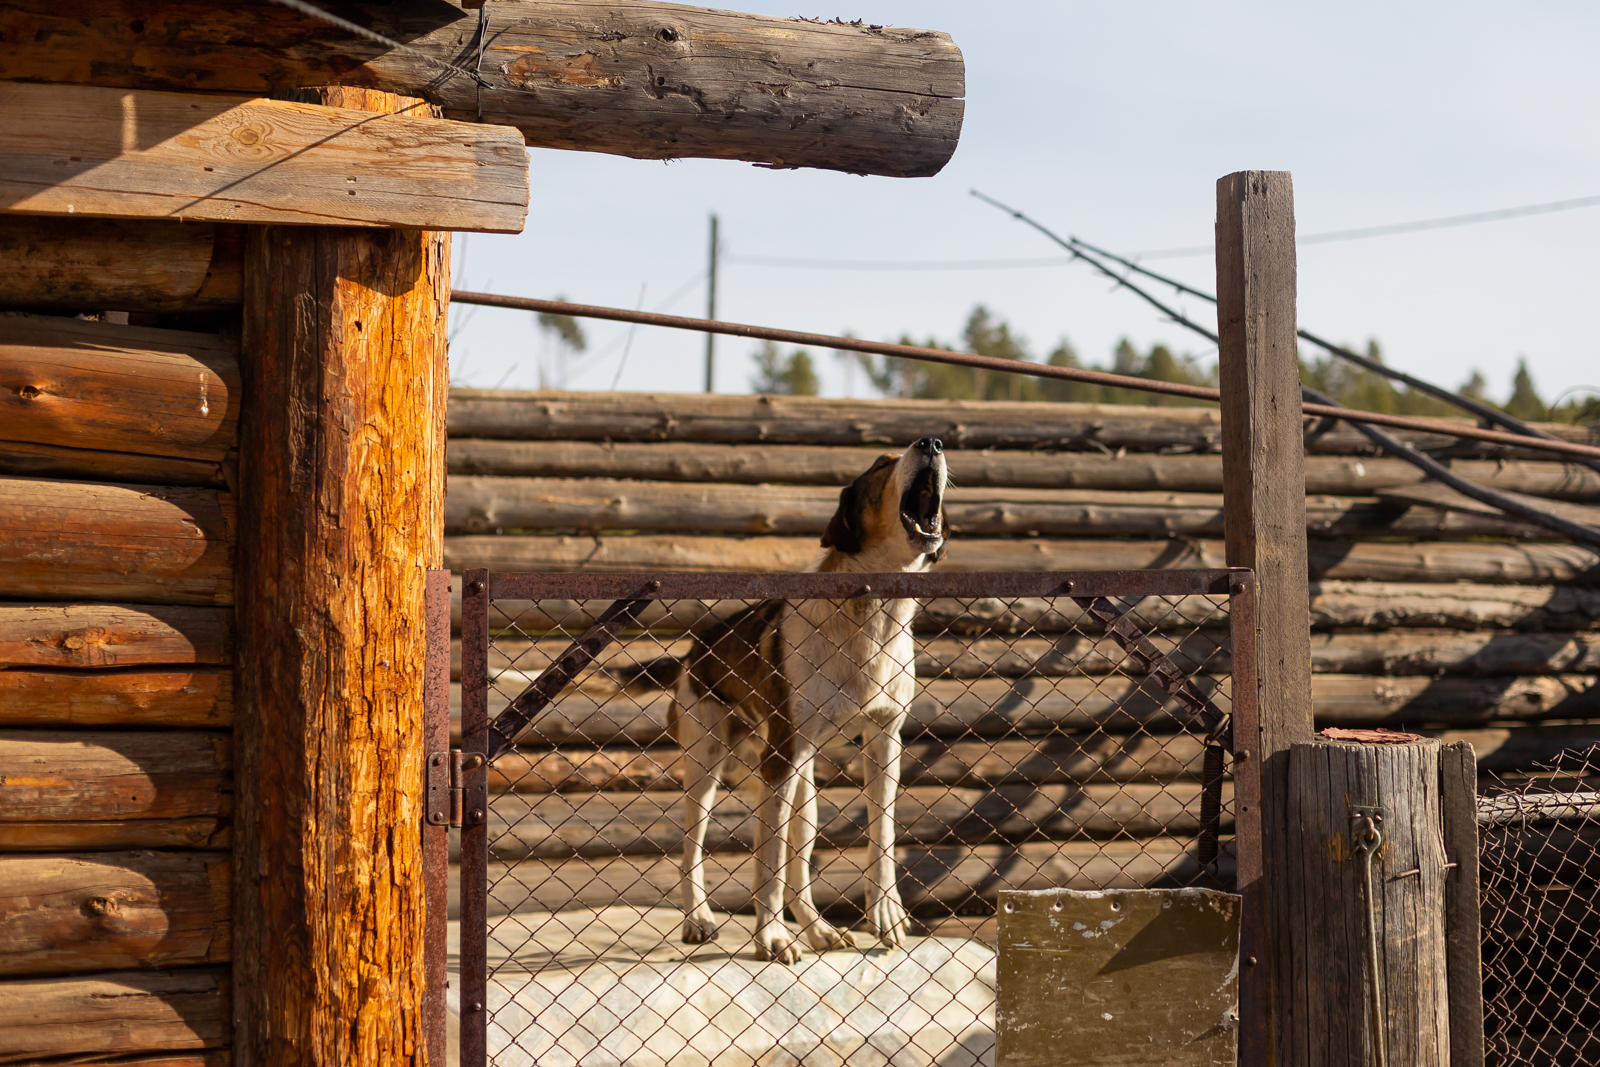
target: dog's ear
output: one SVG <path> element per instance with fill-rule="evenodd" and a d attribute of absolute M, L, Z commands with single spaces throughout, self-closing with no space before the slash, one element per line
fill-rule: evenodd
<path fill-rule="evenodd" d="M 852 482 L 841 489 L 838 508 L 831 519 L 821 539 L 822 547 L 834 549 L 846 555 L 858 554 L 862 546 L 862 533 L 859 523 L 856 483 Z"/>

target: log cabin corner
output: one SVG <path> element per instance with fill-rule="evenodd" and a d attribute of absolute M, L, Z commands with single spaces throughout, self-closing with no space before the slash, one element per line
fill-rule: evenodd
<path fill-rule="evenodd" d="M 0 657 L 0 1063 L 444 1064 L 442 955 L 430 971 L 424 942 L 443 931 L 443 901 L 424 892 L 424 595 L 429 571 L 443 566 L 449 233 L 521 231 L 529 208 L 528 145 L 661 158 L 694 156 L 905 177 L 937 173 L 959 138 L 963 73 L 960 53 L 944 33 L 763 17 L 651 2 L 607 5 L 501 0 L 466 8 L 437 0 L 339 5 L 377 39 L 295 7 L 174 0 L 20 0 L 0 12 Z"/>

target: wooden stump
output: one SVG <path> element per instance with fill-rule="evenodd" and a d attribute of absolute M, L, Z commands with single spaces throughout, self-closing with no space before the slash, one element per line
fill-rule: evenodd
<path fill-rule="evenodd" d="M 1368 901 L 1363 888 L 1363 858 L 1357 842 L 1366 834 L 1358 807 L 1379 808 L 1381 841 L 1372 860 L 1372 916 L 1376 928 L 1387 1064 L 1411 1067 L 1447 1067 L 1450 1047 L 1445 916 L 1447 874 L 1440 787 L 1440 742 L 1419 738 L 1389 745 L 1320 741 L 1292 746 L 1287 851 L 1297 858 L 1284 889 L 1299 906 L 1288 916 L 1291 1004 L 1277 1018 L 1289 1020 L 1288 1032 L 1279 1035 L 1277 1062 L 1314 1067 L 1360 1067 L 1377 1062 L 1369 956 Z"/>
<path fill-rule="evenodd" d="M 240 715 L 237 729 L 236 1064 L 423 1064 L 424 906 L 421 848 L 425 576 L 442 554 L 448 235 L 422 232 L 266 226 L 247 236 L 240 467 L 241 531 L 237 627 Z M 315 101 L 387 112 L 411 101 L 364 90 L 327 90 Z"/>

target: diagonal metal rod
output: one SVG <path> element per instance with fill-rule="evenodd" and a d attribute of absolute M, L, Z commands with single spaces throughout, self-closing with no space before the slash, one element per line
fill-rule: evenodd
<path fill-rule="evenodd" d="M 1550 434 L 1491 406 L 1433 384 L 1332 343 L 1304 329 L 1297 328 L 1297 336 L 1326 351 L 1376 374 L 1401 382 L 1412 388 L 1470 412 L 1491 425 L 1498 425 L 1520 435 L 1550 440 L 1556 439 Z M 1063 238 L 1027 215 L 976 190 L 970 190 L 973 196 L 1003 211 L 1036 230 L 1080 259 L 1089 260 L 1081 254 L 1084 250 L 1112 261 L 1129 270 L 1173 288 L 1177 291 L 1216 304 L 1215 296 L 1142 266 L 1131 260 L 1098 247 L 1071 235 Z M 1577 461 L 1600 473 L 1600 459 L 1577 458 Z"/>

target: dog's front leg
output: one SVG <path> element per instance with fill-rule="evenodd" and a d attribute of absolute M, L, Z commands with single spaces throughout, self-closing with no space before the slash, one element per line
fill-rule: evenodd
<path fill-rule="evenodd" d="M 815 782 L 815 760 L 811 759 L 799 768 L 794 812 L 790 824 L 788 862 L 785 880 L 790 908 L 805 940 L 815 952 L 855 947 L 855 940 L 849 931 L 840 929 L 822 918 L 814 902 L 811 884 L 811 859 L 818 832 L 818 809 Z"/>
<path fill-rule="evenodd" d="M 869 927 L 884 945 L 902 947 L 909 930 L 909 920 L 898 889 L 894 847 L 895 829 L 894 806 L 899 784 L 902 747 L 900 733 L 905 717 L 903 713 L 888 723 L 869 727 L 863 746 L 866 768 L 866 794 L 869 814 L 866 919 Z"/>
<path fill-rule="evenodd" d="M 756 949 L 758 959 L 788 964 L 798 962 L 802 954 L 800 943 L 783 923 L 784 888 L 783 879 L 789 832 L 799 780 L 796 760 L 780 761 L 770 753 L 764 764 L 765 791 L 758 815 L 758 829 L 755 897 L 756 917 Z M 810 754 L 796 751 L 795 755 L 809 762 Z"/>
<path fill-rule="evenodd" d="M 709 696 L 694 703 L 690 697 L 679 704 L 691 713 L 679 715 L 679 729 L 685 787 L 685 836 L 681 867 L 680 895 L 684 916 L 682 940 L 689 945 L 717 940 L 718 932 L 716 919 L 707 901 L 704 876 L 704 841 L 719 778 L 728 755 L 726 717 L 733 712 Z"/>

